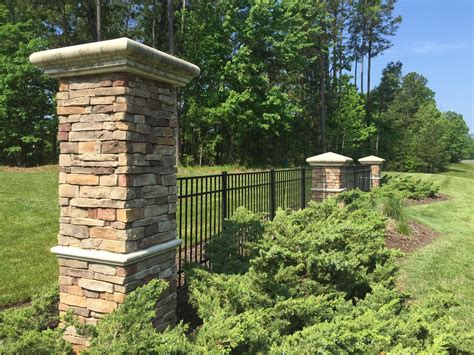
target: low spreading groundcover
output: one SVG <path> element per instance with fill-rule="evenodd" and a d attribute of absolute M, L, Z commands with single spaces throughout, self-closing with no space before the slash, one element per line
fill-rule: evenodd
<path fill-rule="evenodd" d="M 195 265 L 188 270 L 190 300 L 203 323 L 191 332 L 186 324 L 180 323 L 175 328 L 159 333 L 154 330 L 151 321 L 154 315 L 156 299 L 165 287 L 164 281 L 156 280 L 130 294 L 125 303 L 113 313 L 105 317 L 97 327 L 82 327 L 81 331 L 91 339 L 90 353 L 134 353 L 138 352 L 155 353 L 312 353 L 441 352 L 457 352 L 465 334 L 454 333 L 455 323 L 448 315 L 447 309 L 456 306 L 448 299 L 432 298 L 416 303 L 407 303 L 407 296 L 397 291 L 393 282 L 396 275 L 395 257 L 400 254 L 385 247 L 386 219 L 377 207 L 377 201 L 384 193 L 370 194 L 353 191 L 318 204 L 312 202 L 306 209 L 295 212 L 279 210 L 273 222 L 266 221 L 260 216 L 240 208 L 228 223 L 222 236 L 212 239 L 206 250 L 213 267 L 212 272 Z M 54 305 L 58 294 L 50 292 L 26 308 L 9 310 L 0 314 L 0 352 L 70 352 L 70 348 L 61 338 L 61 328 L 54 328 L 58 321 Z M 238 243 L 244 239 L 245 256 L 240 255 Z"/>

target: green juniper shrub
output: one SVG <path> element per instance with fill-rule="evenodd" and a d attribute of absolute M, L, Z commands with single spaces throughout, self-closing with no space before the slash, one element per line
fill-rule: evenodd
<path fill-rule="evenodd" d="M 279 210 L 274 220 L 265 225 L 263 237 L 257 241 L 259 253 L 250 259 L 249 271 L 240 275 L 218 274 L 196 268 L 190 277 L 191 300 L 204 322 L 191 341 L 195 352 L 248 353 L 311 353 L 316 350 L 324 353 L 409 352 L 432 351 L 440 352 L 456 349 L 456 340 L 452 321 L 446 314 L 447 307 L 441 306 L 407 304 L 404 296 L 397 291 L 394 284 L 395 271 L 394 252 L 384 246 L 384 218 L 371 208 L 349 208 L 332 199 L 319 204 L 311 203 L 306 210 L 292 212 Z"/>
<path fill-rule="evenodd" d="M 155 280 L 129 294 L 125 302 L 113 313 L 104 317 L 98 326 L 86 329 L 92 343 L 87 352 L 92 354 L 113 353 L 162 353 L 173 354 L 196 353 L 332 353 L 378 353 L 382 352 L 409 353 L 437 353 L 467 350 L 456 347 L 466 335 L 458 333 L 447 311 L 453 305 L 441 299 L 422 300 L 418 303 L 407 303 L 405 295 L 398 292 L 393 281 L 396 275 L 395 252 L 384 246 L 385 218 L 372 207 L 372 196 L 364 196 L 365 204 L 353 198 L 358 192 L 342 197 L 348 204 L 332 199 L 319 203 L 310 203 L 308 208 L 296 212 L 278 210 L 274 221 L 262 222 L 261 217 L 240 209 L 236 218 L 229 221 L 224 233 L 235 233 L 233 241 L 237 243 L 244 232 L 256 235 L 246 235 L 248 258 L 234 263 L 232 268 L 224 268 L 225 260 L 236 257 L 236 250 L 226 245 L 227 251 L 213 251 L 213 265 L 218 265 L 219 273 L 199 266 L 188 272 L 190 299 L 203 323 L 189 335 L 187 325 L 180 324 L 159 334 L 152 326 L 157 298 L 166 287 L 165 282 Z M 15 345 L 21 337 L 20 330 L 7 349 L 25 349 Z M 37 341 L 41 344 L 47 344 L 50 330 L 37 334 L 46 338 Z M 65 348 L 53 346 L 51 352 L 62 353 Z"/>
<path fill-rule="evenodd" d="M 398 175 L 390 176 L 384 175 L 384 182 L 381 188 L 377 189 L 378 194 L 383 194 L 389 191 L 395 191 L 401 193 L 404 198 L 412 199 L 417 200 L 429 197 L 435 197 L 439 190 L 439 186 L 437 186 L 432 182 L 416 178 L 412 176 L 404 176 Z"/>
<path fill-rule="evenodd" d="M 58 327 L 59 321 L 58 303 L 59 297 L 57 285 L 44 291 L 33 297 L 31 305 L 15 308 L 8 309 L 0 312 L 0 354 L 23 353 L 47 354 L 54 353 L 72 353 L 72 347 L 62 339 L 63 330 Z"/>
<path fill-rule="evenodd" d="M 220 273 L 243 273 L 248 270 L 250 258 L 254 256 L 255 250 L 254 245 L 257 240 L 261 238 L 264 228 L 264 219 L 263 215 L 255 214 L 240 206 L 234 213 L 231 219 L 227 220 L 224 225 L 225 227 L 222 233 L 215 236 L 210 240 L 206 246 L 206 256 L 211 263 L 213 272 Z M 240 252 L 241 248 L 245 250 L 244 256 Z"/>
<path fill-rule="evenodd" d="M 156 314 L 156 303 L 159 296 L 167 287 L 167 282 L 155 279 L 151 281 L 145 286 L 141 287 L 130 293 L 124 302 L 117 310 L 103 318 L 96 327 L 89 327 L 85 333 L 90 336 L 91 346 L 85 353 L 96 354 L 116 353 L 120 354 L 157 353 L 155 354 L 185 353 L 189 348 L 186 338 L 186 326 L 179 324 L 173 329 L 158 333 L 153 326 L 152 321 Z"/>

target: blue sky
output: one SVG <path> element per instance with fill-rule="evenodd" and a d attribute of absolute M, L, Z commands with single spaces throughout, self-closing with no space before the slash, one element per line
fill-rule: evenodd
<path fill-rule="evenodd" d="M 428 79 L 428 85 L 436 94 L 436 99 L 439 109 L 443 111 L 451 110 L 462 114 L 472 133 L 474 133 L 474 66 L 473 62 L 474 58 L 473 36 L 474 28 L 474 0 L 398 0 L 396 4 L 395 13 L 402 16 L 403 20 L 397 33 L 392 39 L 394 46 L 373 61 L 373 69 L 374 85 L 378 84 L 382 70 L 388 62 L 400 60 L 403 64 L 403 74 L 414 71 L 423 75 Z"/>

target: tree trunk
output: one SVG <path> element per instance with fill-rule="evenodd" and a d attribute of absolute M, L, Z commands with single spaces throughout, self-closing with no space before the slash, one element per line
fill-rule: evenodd
<path fill-rule="evenodd" d="M 153 11 L 152 28 L 152 48 L 156 48 L 156 0 L 153 0 Z"/>
<path fill-rule="evenodd" d="M 326 122 L 327 118 L 326 103 L 326 96 L 325 98 L 326 86 L 325 81 L 326 77 L 325 68 L 326 68 L 324 56 L 321 56 L 320 75 L 320 88 L 319 86 L 320 94 L 320 124 L 321 144 L 321 148 L 323 153 L 327 152 L 326 137 Z"/>
<path fill-rule="evenodd" d="M 96 31 L 97 41 L 101 41 L 101 7 L 100 0 L 96 0 Z"/>
<path fill-rule="evenodd" d="M 61 15 L 61 19 L 63 28 L 63 45 L 65 46 L 69 46 L 69 37 L 70 37 L 69 33 L 69 29 L 68 20 L 66 12 L 66 4 L 62 2 L 61 1 L 58 5 L 58 9 Z"/>
<path fill-rule="evenodd" d="M 354 85 L 357 92 L 358 87 L 357 87 L 358 71 L 358 61 L 356 57 L 355 61 L 354 78 Z"/>
<path fill-rule="evenodd" d="M 169 53 L 173 55 L 175 53 L 174 32 L 174 19 L 173 4 L 173 0 L 167 0 L 167 9 L 168 29 L 168 35 L 169 49 Z"/>
<path fill-rule="evenodd" d="M 363 96 L 364 92 L 364 55 L 362 55 L 361 60 L 360 80 L 360 87 L 361 93 Z"/>
<path fill-rule="evenodd" d="M 367 99 L 369 99 L 370 91 L 371 71 L 372 47 L 372 42 L 373 41 L 369 40 L 368 49 L 368 58 L 367 77 Z"/>
<path fill-rule="evenodd" d="M 380 127 L 377 127 L 377 133 L 376 140 L 375 153 L 377 157 L 379 154 L 379 149 L 380 133 Z"/>
<path fill-rule="evenodd" d="M 338 44 L 339 36 L 337 20 L 338 16 L 338 9 L 337 6 L 334 15 L 334 25 L 333 23 L 334 28 L 333 39 L 334 43 L 333 50 L 333 56 L 332 63 L 333 61 L 332 74 L 332 80 L 333 90 L 335 90 L 337 77 L 337 70 L 338 60 L 337 56 L 338 52 Z"/>
<path fill-rule="evenodd" d="M 182 0 L 182 7 L 181 24 L 181 34 L 185 33 L 184 32 L 184 24 L 186 5 L 186 0 Z"/>

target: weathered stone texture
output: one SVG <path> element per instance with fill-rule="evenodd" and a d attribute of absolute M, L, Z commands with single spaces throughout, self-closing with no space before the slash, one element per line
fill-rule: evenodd
<path fill-rule="evenodd" d="M 329 167 L 317 166 L 313 167 L 312 178 L 312 200 L 320 202 L 329 197 L 336 196 L 339 192 L 329 190 L 339 190 L 344 188 L 344 166 L 333 166 Z"/>
<path fill-rule="evenodd" d="M 61 80 L 58 95 L 58 114 L 60 118 L 58 137 L 60 144 L 60 182 L 59 191 L 61 210 L 60 229 L 58 240 L 60 245 L 122 253 L 129 253 L 171 240 L 176 238 L 176 162 L 174 145 L 176 141 L 177 129 L 176 121 L 175 90 L 170 86 L 129 74 L 109 74 L 98 77 L 81 77 Z M 176 290 L 175 250 L 123 267 L 60 258 L 60 312 L 72 310 L 80 322 L 92 324 L 123 302 L 127 293 L 156 277 L 167 280 L 171 285 L 158 302 L 158 312 L 155 322 L 158 328 L 163 329 L 175 322 Z M 75 344 L 87 345 L 82 338 L 71 332 L 66 338 Z"/>
<path fill-rule="evenodd" d="M 379 164 L 374 164 L 370 166 L 371 170 L 371 187 L 380 187 L 381 169 L 381 165 Z"/>
<path fill-rule="evenodd" d="M 175 261 L 176 255 L 174 249 L 158 255 L 152 258 L 125 267 L 105 265 L 97 263 L 87 262 L 62 258 L 59 258 L 60 272 L 60 303 L 59 308 L 62 314 L 70 309 L 81 323 L 92 323 L 100 318 L 116 309 L 126 298 L 126 294 L 154 278 L 163 279 L 169 283 L 169 287 L 158 300 L 157 316 L 154 323 L 163 329 L 174 324 L 176 320 L 175 315 L 171 316 L 167 313 L 175 310 L 176 304 L 176 268 Z"/>
<path fill-rule="evenodd" d="M 59 130 L 61 153 L 60 164 L 63 175 L 60 186 L 61 206 L 70 208 L 62 208 L 62 217 L 71 218 L 62 224 L 60 235 L 70 237 L 61 239 L 61 245 L 78 245 L 72 238 L 81 239 L 81 247 L 121 252 L 128 252 L 173 238 L 163 222 L 159 223 L 146 212 L 152 210 L 158 213 L 152 217 L 163 216 L 169 225 L 175 223 L 175 217 L 168 206 L 175 203 L 176 167 L 175 149 L 176 125 L 175 90 L 169 86 L 128 74 L 109 74 L 102 77 L 83 77 L 61 80 L 58 96 L 58 113 L 62 116 Z M 136 234 L 126 233 L 124 238 L 117 238 L 117 231 L 126 230 L 132 222 L 145 228 L 145 232 Z M 88 238 L 103 240 L 122 240 L 123 246 L 108 242 L 99 244 L 82 241 Z M 125 247 L 127 239 L 135 241 Z"/>

